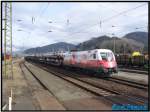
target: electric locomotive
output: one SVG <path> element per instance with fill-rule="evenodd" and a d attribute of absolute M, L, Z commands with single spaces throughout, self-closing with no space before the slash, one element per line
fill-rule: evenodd
<path fill-rule="evenodd" d="M 71 66 L 76 67 L 92 70 L 97 72 L 98 73 L 110 74 L 114 72 L 115 73 L 117 73 L 117 65 L 116 60 L 114 54 L 111 50 L 105 49 L 95 49 L 93 50 L 83 51 L 69 52 L 64 54 L 63 57 L 63 65 Z"/>

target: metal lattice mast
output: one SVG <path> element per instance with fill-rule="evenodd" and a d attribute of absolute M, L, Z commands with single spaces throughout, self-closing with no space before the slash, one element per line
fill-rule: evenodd
<path fill-rule="evenodd" d="M 11 77 L 13 80 L 13 70 L 12 55 L 12 3 L 10 2 L 4 2 L 4 11 L 3 9 L 4 13 L 4 20 L 3 18 L 4 22 L 4 30 L 3 28 L 4 34 L 4 65 L 5 71 L 4 69 L 5 75 L 6 79 L 7 78 Z"/>

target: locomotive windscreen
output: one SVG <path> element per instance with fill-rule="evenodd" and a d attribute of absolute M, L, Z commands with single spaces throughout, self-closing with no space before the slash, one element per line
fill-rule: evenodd
<path fill-rule="evenodd" d="M 113 54 L 110 52 L 102 52 L 100 53 L 102 60 L 111 61 L 113 60 Z"/>

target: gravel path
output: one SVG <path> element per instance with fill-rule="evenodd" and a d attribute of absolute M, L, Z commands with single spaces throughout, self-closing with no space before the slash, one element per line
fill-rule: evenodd
<path fill-rule="evenodd" d="M 19 66 L 20 60 L 18 60 L 17 63 L 14 63 L 13 66 L 14 79 L 13 80 L 9 79 L 3 79 L 2 82 L 2 94 L 3 92 L 2 96 L 3 106 L 6 102 L 8 104 L 8 97 L 10 96 L 10 92 L 12 88 L 12 110 L 35 110 L 36 108 L 36 106 L 34 104 L 32 95 L 28 87 L 28 85 L 22 74 L 21 70 Z M 8 110 L 8 106 L 7 106 L 6 110 Z"/>

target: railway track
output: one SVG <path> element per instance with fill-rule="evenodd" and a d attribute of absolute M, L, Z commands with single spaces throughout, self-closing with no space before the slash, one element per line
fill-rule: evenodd
<path fill-rule="evenodd" d="M 99 82 L 94 80 L 95 79 L 90 79 L 86 80 L 85 78 L 81 79 L 80 77 L 74 77 L 74 74 L 70 73 L 72 74 L 66 75 L 73 78 L 74 78 L 78 80 L 89 84 L 96 87 L 101 88 L 107 91 L 109 91 L 118 95 L 122 95 L 126 97 L 127 98 L 134 100 L 139 101 L 143 103 L 145 102 L 145 100 L 141 98 L 141 99 L 137 97 L 134 96 L 134 97 L 130 95 L 129 97 L 129 95 L 121 94 L 120 92 L 113 90 L 109 89 L 111 88 L 101 87 L 103 86 L 99 85 Z M 62 73 L 62 72 L 61 71 L 61 73 Z"/>
<path fill-rule="evenodd" d="M 19 64 L 21 70 L 24 75 L 25 75 L 24 70 L 21 68 L 25 67 L 25 69 L 29 71 L 36 80 L 45 90 L 49 91 L 49 93 L 53 95 L 58 102 L 65 108 L 68 109 L 64 106 L 66 105 L 62 105 L 64 104 L 56 97 L 54 93 L 50 90 L 49 89 L 36 75 L 36 74 L 33 73 L 24 63 L 25 62 Z M 63 108 L 60 109 L 65 110 Z"/>
<path fill-rule="evenodd" d="M 148 75 L 148 69 L 147 71 L 145 70 L 132 69 L 130 68 L 131 69 L 125 68 L 118 68 L 119 71 L 127 72 L 132 73 L 136 73 L 146 75 Z"/>
<path fill-rule="evenodd" d="M 63 71 L 59 71 L 57 68 L 56 70 L 58 73 L 58 70 L 61 74 L 64 74 L 65 73 L 71 77 L 75 78 L 81 81 L 83 81 L 92 85 L 98 87 L 105 89 L 108 91 L 114 92 L 121 95 L 124 95 L 124 96 L 132 98 L 133 96 L 133 95 L 126 95 L 124 93 L 120 93 L 120 90 L 119 92 L 114 90 L 111 90 L 111 88 L 103 87 L 100 85 L 99 81 L 102 81 L 98 79 L 93 77 L 85 78 L 86 77 L 82 78 L 81 79 L 81 75 L 76 74 L 72 72 L 66 71 L 67 72 Z M 136 97 L 134 96 L 135 97 L 134 100 L 141 99 L 139 100 L 142 100 L 142 102 L 146 102 L 145 101 L 146 98 L 142 98 L 140 99 L 139 97 L 139 96 Z M 104 80 L 106 80 L 110 82 L 114 82 L 114 81 L 105 79 L 101 79 Z M 130 86 L 130 84 L 128 84 L 121 82 L 121 84 L 124 84 Z M 133 87 L 140 88 L 140 90 L 142 88 L 143 90 L 142 86 L 141 88 L 140 87 L 136 87 L 135 84 Z M 117 82 L 117 84 L 119 80 L 120 81 L 119 79 Z M 117 79 L 118 78 L 113 78 L 116 79 Z M 51 68 L 54 69 L 56 68 Z M 76 76 L 78 77 L 73 77 Z M 126 83 L 126 80 L 125 81 Z M 116 80 L 115 81 L 116 82 Z"/>
<path fill-rule="evenodd" d="M 116 82 L 117 84 L 121 84 L 136 88 L 146 90 L 148 90 L 148 85 L 146 84 L 140 83 L 133 81 L 128 80 L 117 77 L 113 77 L 105 78 L 104 77 L 102 78 L 98 76 L 93 76 L 96 77 L 95 80 L 96 78 L 105 80 L 113 82 Z M 78 74 L 75 73 L 76 71 L 71 72 L 69 70 L 67 71 L 69 74 L 69 71 L 73 77 L 74 76 L 78 75 L 79 77 L 78 73 L 79 75 L 80 73 L 80 77 L 82 75 L 83 77 L 83 73 L 81 72 L 76 73 Z M 87 75 L 90 76 L 92 78 L 94 77 L 91 75 Z M 56 67 L 52 68 L 55 69 L 55 68 Z M 63 71 L 64 73 L 64 70 Z"/>
<path fill-rule="evenodd" d="M 86 75 L 87 78 L 87 75 L 91 77 L 92 78 L 94 78 L 95 77 L 101 79 L 106 80 L 110 82 L 111 81 L 112 82 L 116 82 L 114 83 L 125 85 L 136 88 L 146 90 L 148 90 L 148 85 L 143 83 L 140 83 L 135 81 L 131 81 L 126 79 L 121 79 L 123 78 L 116 77 L 102 78 L 98 76 L 95 76 L 93 77 L 93 75 L 87 74 Z M 79 75 L 81 76 L 82 75 L 83 77 L 83 72 L 77 71 L 66 70 L 68 71 L 66 72 L 70 72 L 73 76 L 81 74 Z M 54 70 L 56 67 L 53 67 Z M 64 73 L 64 69 L 62 69 L 63 71 Z M 59 70 L 61 69 L 60 67 Z"/>
<path fill-rule="evenodd" d="M 75 77 L 72 75 L 68 73 L 60 72 L 57 68 L 57 70 L 53 68 L 53 70 L 51 70 L 51 69 L 44 66 L 45 67 L 36 64 L 36 66 L 38 66 L 43 69 L 47 71 L 48 72 L 52 73 L 52 74 L 61 78 L 81 88 L 86 90 L 87 91 L 96 95 L 102 96 L 109 100 L 118 104 L 122 104 L 124 103 L 120 103 L 120 99 L 125 101 L 123 102 L 125 103 L 130 102 L 132 104 L 145 104 L 145 101 L 147 104 L 147 101 L 145 99 L 132 96 L 120 94 L 121 93 L 113 90 L 110 90 L 110 89 L 99 86 L 95 83 L 93 83 L 89 81 L 85 80 Z M 118 100 L 117 102 L 115 101 Z"/>
<path fill-rule="evenodd" d="M 129 80 L 117 77 L 111 77 L 107 78 L 101 77 L 96 75 L 95 77 L 94 75 L 94 77 L 105 80 L 115 82 L 119 84 L 127 85 L 131 87 L 138 88 L 139 89 L 148 90 L 148 85 L 143 83 L 141 83 L 134 81 Z M 84 73 L 80 72 L 76 72 L 82 75 Z M 85 74 L 92 77 L 93 77 L 93 76 L 89 74 Z"/>
<path fill-rule="evenodd" d="M 125 69 L 124 68 L 131 70 L 135 70 L 144 71 L 148 71 L 148 68 L 145 68 L 136 66 L 124 65 L 126 66 L 120 65 L 118 65 L 118 69 L 119 68 Z"/>
<path fill-rule="evenodd" d="M 95 75 L 97 76 L 93 76 L 99 79 L 101 79 L 109 81 L 115 82 L 119 84 L 127 85 L 131 87 L 138 88 L 139 89 L 148 90 L 148 85 L 143 83 L 141 83 L 134 81 L 129 80 L 117 77 L 112 77 L 106 78 L 102 77 Z M 77 73 L 82 75 L 84 73 L 81 72 L 77 72 Z M 92 77 L 94 77 L 90 74 L 85 74 Z M 74 72 L 76 72 L 75 70 Z"/>
<path fill-rule="evenodd" d="M 48 90 L 48 88 L 36 77 L 34 73 L 32 73 L 30 69 L 27 67 L 26 67 L 24 63 L 20 63 L 19 65 L 21 70 L 24 75 L 25 75 L 25 73 L 23 69 L 23 66 L 29 71 L 39 84 L 46 90 Z M 26 79 L 26 78 L 25 77 L 25 79 Z"/>
<path fill-rule="evenodd" d="M 98 76 L 94 76 L 97 78 L 100 78 L 104 80 L 115 82 L 119 84 L 122 84 L 127 85 L 131 87 L 138 88 L 139 89 L 148 90 L 148 85 L 146 84 L 141 83 L 137 82 L 124 79 L 117 77 L 116 77 L 102 78 Z M 76 74 L 74 74 L 76 71 L 73 70 L 73 72 L 71 72 L 73 75 L 77 75 L 78 74 L 82 75 L 83 75 L 83 72 L 78 71 L 80 72 L 76 72 L 78 73 Z M 94 77 L 88 74 L 85 74 L 92 77 Z M 53 70 L 55 68 L 54 66 Z M 69 72 L 69 70 L 66 71 Z M 59 67 L 59 69 L 60 69 L 60 68 Z"/>
<path fill-rule="evenodd" d="M 87 75 L 92 77 L 93 77 L 93 76 L 97 78 L 100 78 L 101 79 L 110 81 L 115 82 L 121 84 L 127 85 L 131 87 L 137 88 L 145 90 L 148 90 L 148 84 L 144 83 L 140 83 L 136 81 L 131 80 L 133 81 L 125 79 L 117 77 L 112 77 L 106 78 L 95 75 L 92 74 L 92 76 L 90 72 L 90 74 L 88 73 L 86 73 L 86 77 Z M 71 70 L 70 69 L 68 70 L 67 68 L 67 71 L 71 71 L 70 72 L 79 74 L 83 75 L 83 72 L 79 70 L 77 71 L 73 70 L 75 69 Z M 131 73 L 133 73 L 132 71 Z M 136 73 L 135 71 L 134 73 Z"/>
<path fill-rule="evenodd" d="M 109 79 L 105 79 L 107 80 L 115 82 L 122 84 L 128 85 L 129 86 L 134 87 L 139 89 L 148 90 L 148 86 L 149 85 L 140 83 L 133 81 L 131 81 L 119 78 L 115 77 L 110 77 Z"/>

